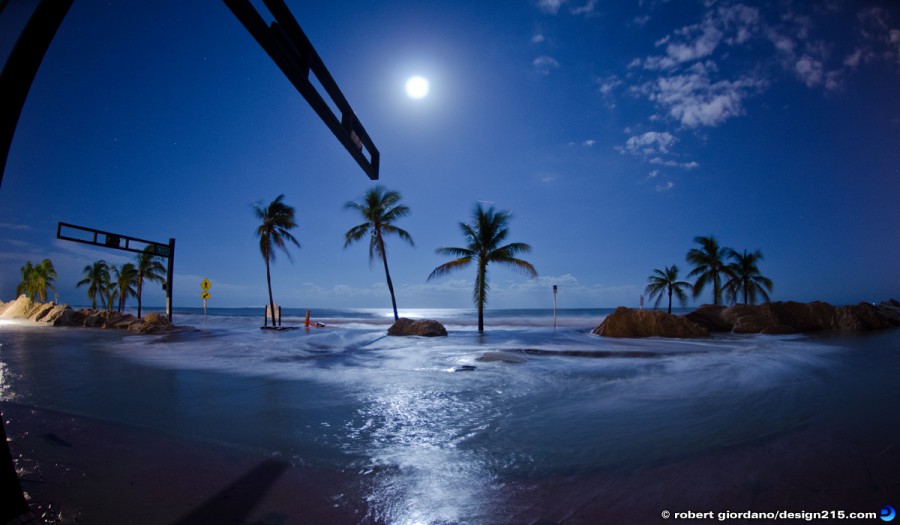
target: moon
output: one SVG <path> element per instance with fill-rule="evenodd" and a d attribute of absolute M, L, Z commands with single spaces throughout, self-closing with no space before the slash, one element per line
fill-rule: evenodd
<path fill-rule="evenodd" d="M 428 95 L 429 91 L 429 81 L 425 78 L 421 76 L 413 76 L 406 81 L 405 88 L 406 92 L 409 97 L 415 99 L 421 99 Z"/>

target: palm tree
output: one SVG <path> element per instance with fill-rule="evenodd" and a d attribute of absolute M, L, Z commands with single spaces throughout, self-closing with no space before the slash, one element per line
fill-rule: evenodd
<path fill-rule="evenodd" d="M 487 265 L 492 262 L 503 264 L 522 271 L 533 277 L 537 277 L 537 272 L 529 262 L 516 258 L 517 254 L 530 252 L 531 247 L 524 243 L 512 243 L 501 246 L 508 234 L 508 222 L 511 216 L 505 211 L 495 212 L 492 206 L 486 212 L 479 203 L 474 211 L 472 224 L 460 223 L 460 227 L 467 242 L 466 248 L 454 247 L 437 248 L 436 253 L 443 255 L 448 255 L 458 257 L 434 269 L 429 276 L 428 280 L 448 274 L 453 271 L 467 267 L 474 261 L 477 267 L 476 279 L 472 298 L 478 307 L 478 332 L 484 332 L 483 313 L 489 287 L 487 276 Z"/>
<path fill-rule="evenodd" d="M 29 261 L 20 269 L 22 276 L 22 282 L 17 286 L 16 293 L 18 295 L 24 294 L 33 300 L 43 303 L 47 298 L 47 288 L 54 290 L 53 282 L 57 275 L 52 262 L 48 259 L 44 259 L 39 265 L 34 265 Z"/>
<path fill-rule="evenodd" d="M 664 270 L 655 269 L 653 274 L 648 279 L 648 283 L 645 292 L 649 294 L 651 300 L 656 296 L 654 307 L 658 307 L 665 292 L 668 297 L 668 313 L 672 314 L 672 296 L 675 295 L 683 306 L 686 304 L 687 297 L 683 289 L 690 289 L 692 285 L 685 281 L 678 281 L 678 275 L 679 269 L 675 264 L 670 267 L 666 266 Z"/>
<path fill-rule="evenodd" d="M 725 285 L 725 292 L 732 302 L 736 304 L 739 293 L 743 295 L 743 304 L 755 304 L 758 294 L 767 302 L 770 300 L 767 291 L 772 292 L 773 284 L 771 280 L 761 274 L 757 263 L 764 258 L 759 249 L 749 254 L 746 249 L 739 253 L 729 249 L 729 255 L 734 261 L 728 265 L 732 277 Z"/>
<path fill-rule="evenodd" d="M 127 297 L 138 295 L 133 285 L 136 285 L 138 277 L 138 270 L 133 263 L 123 263 L 121 267 L 111 266 L 111 282 L 112 286 L 109 287 L 110 298 L 109 305 L 109 309 L 112 309 L 112 300 L 117 294 L 118 298 L 118 303 L 117 312 L 123 313 Z"/>
<path fill-rule="evenodd" d="M 395 234 L 405 241 L 414 246 L 414 242 L 408 232 L 393 225 L 394 221 L 409 214 L 409 207 L 399 204 L 401 197 L 397 191 L 386 191 L 382 186 L 377 186 L 366 192 L 362 202 L 346 202 L 345 208 L 358 210 L 365 222 L 353 227 L 345 233 L 345 248 L 351 244 L 366 237 L 370 237 L 369 248 L 369 258 L 370 264 L 375 255 L 379 255 L 383 263 L 388 288 L 390 293 L 395 321 L 399 319 L 393 284 L 389 272 L 384 241 L 384 235 Z"/>
<path fill-rule="evenodd" d="M 713 304 L 717 305 L 721 303 L 722 287 L 722 275 L 731 278 L 731 271 L 725 262 L 730 250 L 719 246 L 718 241 L 712 236 L 699 236 L 694 238 L 695 242 L 701 245 L 701 249 L 695 248 L 690 250 L 687 255 L 687 261 L 695 266 L 687 277 L 697 277 L 693 290 L 693 297 L 699 297 L 707 283 L 713 283 Z"/>
<path fill-rule="evenodd" d="M 137 262 L 136 267 L 138 272 L 136 285 L 137 315 L 140 319 L 142 312 L 142 293 L 144 280 L 159 282 L 164 284 L 166 270 L 161 261 L 161 258 L 155 254 L 154 245 L 148 245 L 137 257 Z"/>
<path fill-rule="evenodd" d="M 270 305 L 274 323 L 275 310 L 271 284 L 270 265 L 275 259 L 275 253 L 274 248 L 279 248 L 292 260 L 291 256 L 287 249 L 286 241 L 290 241 L 299 248 L 300 245 L 296 238 L 291 235 L 290 230 L 297 226 L 295 219 L 295 212 L 294 208 L 283 203 L 284 194 L 281 194 L 267 206 L 263 207 L 259 204 L 254 204 L 254 215 L 263 222 L 257 227 L 256 234 L 260 240 L 260 250 L 266 264 L 266 275 Z"/>
<path fill-rule="evenodd" d="M 101 293 L 101 300 L 103 300 L 107 289 L 109 287 L 110 279 L 109 267 L 104 260 L 99 260 L 90 265 L 85 266 L 83 270 L 84 278 L 75 285 L 78 287 L 88 284 L 87 294 L 91 301 L 91 308 L 97 310 L 97 294 Z"/>

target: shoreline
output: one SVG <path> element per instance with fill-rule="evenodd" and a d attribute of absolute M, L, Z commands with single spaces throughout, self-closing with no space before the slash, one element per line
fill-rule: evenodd
<path fill-rule="evenodd" d="M 384 523 L 371 515 L 367 503 L 367 474 L 350 470 L 334 470 L 291 464 L 279 457 L 137 427 L 3 401 L 2 408 L 23 488 L 29 495 L 33 518 L 23 523 L 39 523 L 40 515 L 50 512 L 60 524 L 83 523 L 177 524 L 240 523 L 281 525 L 311 523 L 333 524 Z M 645 523 L 659 521 L 660 512 L 736 511 L 741 512 L 843 510 L 849 512 L 876 512 L 900 491 L 900 448 L 881 439 L 868 439 L 808 423 L 791 430 L 692 456 L 625 468 L 502 480 L 497 507 L 488 509 L 490 523 L 523 524 Z"/>

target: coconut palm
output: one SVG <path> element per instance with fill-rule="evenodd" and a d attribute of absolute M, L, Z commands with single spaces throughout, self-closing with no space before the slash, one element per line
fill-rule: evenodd
<path fill-rule="evenodd" d="M 730 250 L 719 246 L 718 241 L 712 236 L 699 236 L 694 238 L 695 243 L 701 244 L 701 248 L 695 248 L 690 250 L 687 255 L 687 261 L 695 266 L 687 277 L 698 277 L 693 287 L 693 294 L 695 298 L 700 295 L 707 284 L 712 283 L 713 287 L 713 304 L 717 305 L 721 303 L 722 289 L 722 276 L 731 277 L 731 271 L 725 261 Z"/>
<path fill-rule="evenodd" d="M 395 321 L 399 318 L 394 290 L 388 266 L 384 240 L 385 235 L 395 234 L 405 241 L 414 246 L 414 242 L 408 232 L 394 225 L 393 222 L 409 214 L 409 208 L 399 203 L 401 196 L 397 191 L 388 191 L 379 185 L 367 191 L 361 202 L 347 202 L 344 208 L 357 210 L 365 221 L 347 231 L 345 235 L 345 248 L 351 244 L 366 237 L 370 237 L 369 248 L 369 259 L 370 263 L 376 255 L 380 256 L 383 263 L 387 285 L 390 293 Z"/>
<path fill-rule="evenodd" d="M 141 318 L 142 310 L 142 293 L 144 280 L 159 282 L 164 284 L 165 280 L 166 268 L 162 265 L 161 258 L 155 254 L 154 245 L 148 245 L 137 257 L 136 267 L 138 272 L 136 286 L 137 312 L 137 316 Z"/>
<path fill-rule="evenodd" d="M 34 265 L 29 261 L 20 269 L 22 276 L 22 282 L 17 286 L 16 293 L 18 295 L 24 294 L 33 300 L 41 302 L 45 302 L 47 298 L 47 289 L 55 290 L 53 283 L 57 275 L 52 262 L 48 259 L 44 259 L 39 265 Z"/>
<path fill-rule="evenodd" d="M 678 281 L 678 275 L 679 269 L 675 264 L 670 267 L 666 266 L 664 270 L 654 269 L 653 274 L 648 279 L 648 283 L 645 292 L 649 294 L 651 300 L 655 297 L 654 307 L 658 307 L 663 297 L 664 293 L 668 296 L 668 313 L 672 314 L 672 296 L 674 295 L 680 302 L 683 307 L 686 303 L 687 299 L 684 289 L 689 289 L 693 286 L 685 281 Z"/>
<path fill-rule="evenodd" d="M 121 267 L 111 266 L 111 285 L 108 289 L 110 297 L 108 306 L 111 310 L 113 300 L 117 295 L 118 299 L 117 312 L 124 312 L 125 304 L 128 296 L 136 297 L 137 293 L 135 287 L 138 277 L 138 270 L 133 263 L 123 263 Z"/>
<path fill-rule="evenodd" d="M 758 250 L 748 253 L 746 249 L 739 253 L 729 249 L 729 256 L 733 261 L 728 265 L 731 276 L 724 289 L 726 295 L 733 303 L 737 302 L 738 294 L 742 295 L 744 304 L 755 304 L 758 294 L 767 302 L 770 300 L 767 292 L 772 292 L 773 284 L 771 280 L 761 274 L 757 262 L 763 259 L 762 253 Z"/>
<path fill-rule="evenodd" d="M 275 309 L 271 283 L 270 265 L 275 259 L 275 248 L 279 248 L 292 260 L 291 256 L 287 249 L 287 242 L 291 242 L 300 248 L 298 240 L 288 231 L 297 226 L 295 219 L 295 212 L 294 208 L 283 203 L 284 194 L 281 194 L 267 206 L 263 207 L 259 204 L 254 204 L 254 213 L 257 218 L 262 221 L 255 231 L 260 240 L 260 250 L 266 265 L 266 275 L 269 299 L 269 303 L 273 317 L 273 326 L 274 322 Z"/>
<path fill-rule="evenodd" d="M 105 295 L 110 282 L 110 274 L 109 267 L 104 260 L 99 260 L 90 265 L 85 266 L 83 270 L 84 278 L 75 285 L 79 287 L 87 284 L 87 294 L 91 301 L 91 308 L 97 310 L 97 295 L 100 294 L 101 300 L 105 300 Z"/>
<path fill-rule="evenodd" d="M 513 243 L 502 245 L 508 234 L 508 222 L 511 216 L 505 211 L 495 212 L 492 206 L 486 211 L 478 204 L 473 214 L 472 224 L 460 223 L 460 227 L 467 242 L 466 247 L 446 247 L 435 250 L 438 254 L 458 257 L 435 268 L 429 276 L 428 280 L 445 275 L 468 266 L 474 262 L 477 267 L 473 298 L 478 310 L 478 332 L 484 332 L 484 307 L 489 289 L 487 274 L 487 265 L 492 262 L 505 265 L 524 272 L 533 277 L 537 276 L 537 272 L 529 262 L 515 257 L 517 254 L 530 252 L 531 247 L 524 243 Z"/>

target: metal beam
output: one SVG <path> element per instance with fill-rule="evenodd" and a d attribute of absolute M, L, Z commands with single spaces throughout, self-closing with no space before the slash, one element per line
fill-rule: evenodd
<path fill-rule="evenodd" d="M 238 19 L 267 53 L 360 166 L 371 180 L 379 179 L 380 154 L 333 78 L 309 40 L 282 0 L 264 0 L 265 4 L 275 19 L 269 27 L 249 0 L 223 0 Z M 326 92 L 321 94 L 310 77 L 310 72 Z M 325 95 L 337 109 L 336 114 L 325 98 Z"/>
<path fill-rule="evenodd" d="M 170 238 L 168 243 L 162 243 L 96 229 L 59 222 L 57 230 L 57 238 L 63 240 L 136 253 L 143 253 L 147 247 L 152 246 L 155 255 L 167 259 L 167 275 L 165 288 L 166 294 L 166 310 L 170 323 L 173 318 L 172 297 L 174 260 L 175 250 L 175 238 Z M 88 238 L 71 236 L 63 233 L 64 229 L 88 233 Z M 132 246 L 133 242 L 145 245 L 141 247 Z"/>
<path fill-rule="evenodd" d="M 19 37 L 0 74 L 0 109 L 0 181 L 1 185 L 12 141 L 18 121 L 29 91 L 43 58 L 58 28 L 66 15 L 74 0 L 42 0 L 33 13 Z"/>

